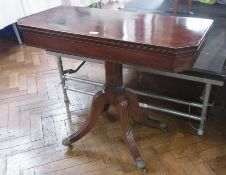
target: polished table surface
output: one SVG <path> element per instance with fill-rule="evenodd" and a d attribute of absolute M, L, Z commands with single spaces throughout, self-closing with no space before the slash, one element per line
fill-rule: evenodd
<path fill-rule="evenodd" d="M 164 16 L 156 14 L 149 14 L 129 12 L 105 10 L 84 8 L 78 7 L 61 6 L 38 14 L 20 19 L 19 24 L 24 33 L 25 42 L 36 46 L 43 47 L 50 50 L 73 54 L 75 49 L 77 54 L 84 56 L 91 56 L 96 58 L 105 60 L 107 58 L 120 63 L 144 66 L 170 71 L 181 71 L 190 69 L 202 46 L 206 38 L 207 34 L 214 21 L 208 19 L 190 18 L 186 18 L 171 16 Z M 84 49 L 78 48 L 82 45 L 77 45 L 76 42 L 84 43 Z M 120 57 L 122 47 L 125 57 Z M 50 37 L 54 42 L 48 42 Z M 101 48 L 94 47 L 101 44 Z"/>
<path fill-rule="evenodd" d="M 62 143 L 66 146 L 71 147 L 73 142 L 77 141 L 87 134 L 93 128 L 96 121 L 101 113 L 106 112 L 110 105 L 115 105 L 122 127 L 123 137 L 138 168 L 145 171 L 146 167 L 136 144 L 130 123 L 130 117 L 134 118 L 136 122 L 143 123 L 149 126 L 164 129 L 166 129 L 167 125 L 158 121 L 149 118 L 143 115 L 139 109 L 139 103 L 136 95 L 123 86 L 122 64 L 126 64 L 140 66 L 174 72 L 178 72 L 190 69 L 194 61 L 197 57 L 206 39 L 208 32 L 213 24 L 213 20 L 205 19 L 185 18 L 169 16 L 163 16 L 155 14 L 149 14 L 86 8 L 61 6 L 21 19 L 18 23 L 24 34 L 25 43 L 36 47 L 40 47 L 47 50 L 64 53 L 89 57 L 93 59 L 105 60 L 105 86 L 103 90 L 96 93 L 92 101 L 90 116 L 84 125 L 75 133 L 64 139 Z"/>

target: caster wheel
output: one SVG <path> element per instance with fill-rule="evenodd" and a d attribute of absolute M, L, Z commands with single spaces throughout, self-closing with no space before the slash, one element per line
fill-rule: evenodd
<path fill-rule="evenodd" d="M 198 135 L 202 136 L 204 134 L 203 130 L 198 130 L 197 134 L 198 132 Z"/>

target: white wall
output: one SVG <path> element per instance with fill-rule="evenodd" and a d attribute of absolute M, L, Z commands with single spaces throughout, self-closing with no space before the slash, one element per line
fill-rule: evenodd
<path fill-rule="evenodd" d="M 26 16 L 55 7 L 63 4 L 64 5 L 83 6 L 87 6 L 91 3 L 99 1 L 97 0 L 0 0 L 0 29 L 4 28 L 6 26 L 16 22 L 20 17 Z M 107 0 L 102 0 L 105 1 Z"/>

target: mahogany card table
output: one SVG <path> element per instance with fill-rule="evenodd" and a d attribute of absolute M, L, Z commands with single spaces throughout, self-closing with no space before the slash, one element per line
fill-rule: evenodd
<path fill-rule="evenodd" d="M 103 90 L 96 93 L 92 101 L 90 116 L 87 122 L 77 132 L 63 140 L 63 145 L 70 146 L 73 142 L 77 141 L 87 134 L 93 127 L 99 115 L 108 108 L 109 105 L 114 105 L 118 112 L 123 132 L 123 136 L 131 154 L 138 168 L 142 170 L 146 170 L 145 163 L 140 154 L 136 144 L 130 124 L 130 116 L 134 117 L 135 121 L 145 124 L 152 127 L 163 128 L 167 125 L 160 122 L 143 116 L 139 109 L 137 96 L 132 92 L 126 89 L 123 84 L 122 71 L 122 65 L 129 65 L 138 66 L 171 72 L 179 72 L 191 69 L 205 42 L 207 35 L 213 24 L 213 20 L 185 17 L 165 16 L 157 14 L 140 13 L 99 9 L 93 9 L 81 7 L 60 6 L 55 8 L 23 18 L 18 21 L 19 26 L 23 33 L 25 44 L 45 49 L 49 51 L 58 52 L 73 55 L 88 57 L 92 59 L 101 60 L 105 61 L 105 85 Z"/>

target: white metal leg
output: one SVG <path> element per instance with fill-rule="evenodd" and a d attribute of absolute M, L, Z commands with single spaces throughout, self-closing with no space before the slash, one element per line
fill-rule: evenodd
<path fill-rule="evenodd" d="M 22 45 L 22 42 L 19 32 L 15 23 L 13 23 L 12 26 L 14 30 L 15 34 L 20 45 Z"/>
<path fill-rule="evenodd" d="M 204 94 L 203 101 L 203 105 L 201 113 L 201 118 L 199 127 L 198 131 L 198 135 L 202 135 L 204 134 L 204 130 L 205 124 L 207 113 L 209 100 L 211 89 L 211 84 L 207 84 L 205 85 Z"/>
<path fill-rule="evenodd" d="M 67 97 L 67 92 L 65 88 L 65 81 L 63 69 L 62 58 L 59 56 L 57 56 L 58 67 L 59 71 L 60 78 L 63 91 L 64 96 L 64 100 L 65 102 L 69 102 L 68 95 Z"/>

